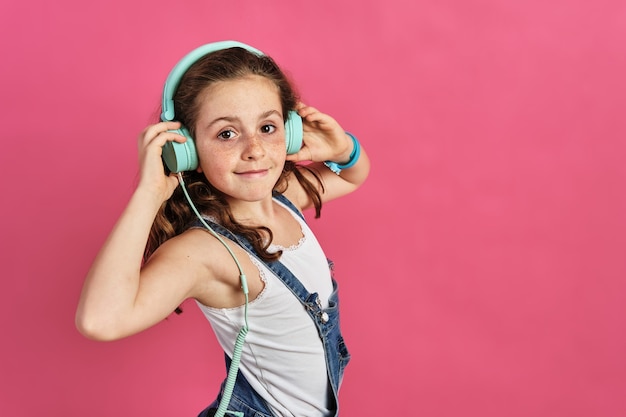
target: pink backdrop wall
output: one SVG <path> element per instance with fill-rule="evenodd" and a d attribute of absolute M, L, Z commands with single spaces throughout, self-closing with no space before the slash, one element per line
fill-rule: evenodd
<path fill-rule="evenodd" d="M 212 399 L 223 375 L 223 359 L 206 323 L 190 302 L 184 312 L 133 338 L 111 343 L 96 343 L 82 338 L 73 327 L 73 315 L 85 271 L 133 189 L 136 172 L 135 137 L 154 116 L 165 76 L 175 61 L 190 49 L 208 41 L 235 39 L 255 45 L 274 56 L 297 82 L 305 101 L 335 116 L 367 146 L 374 165 L 370 179 L 358 193 L 326 206 L 322 220 L 312 223 L 337 266 L 343 300 L 343 326 L 353 357 L 342 388 L 343 416 L 403 415 L 414 416 L 626 416 L 626 141 L 626 6 L 622 0 L 518 1 L 493 0 L 319 1 L 120 1 L 36 0 L 29 2 L 5 1 L 0 5 L 2 165 L 0 364 L 0 416 L 131 416 L 192 416 Z"/>

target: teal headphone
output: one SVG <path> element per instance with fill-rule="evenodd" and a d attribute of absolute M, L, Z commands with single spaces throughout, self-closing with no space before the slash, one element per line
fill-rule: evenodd
<path fill-rule="evenodd" d="M 239 47 L 261 56 L 265 55 L 260 51 L 248 45 L 234 41 L 221 41 L 200 46 L 183 57 L 171 71 L 166 80 L 163 91 L 161 121 L 175 121 L 175 115 L 173 98 L 182 77 L 191 66 L 201 58 L 213 52 L 234 47 Z M 193 170 L 198 167 L 198 157 L 194 140 L 185 126 L 173 131 L 186 137 L 188 141 L 181 143 L 168 141 L 163 148 L 162 157 L 169 170 L 174 173 Z M 296 111 L 290 110 L 285 121 L 285 134 L 287 154 L 293 154 L 298 152 L 302 145 L 303 133 L 302 120 Z"/>

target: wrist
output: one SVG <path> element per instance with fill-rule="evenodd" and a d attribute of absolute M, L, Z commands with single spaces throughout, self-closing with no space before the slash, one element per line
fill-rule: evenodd
<path fill-rule="evenodd" d="M 332 171 L 339 175 L 341 170 L 350 168 L 356 164 L 360 156 L 361 149 L 358 141 L 356 137 L 348 132 L 344 132 L 352 139 L 353 147 L 347 162 L 340 164 L 336 162 L 329 161 L 325 161 L 324 164 Z"/>
<path fill-rule="evenodd" d="M 133 194 L 137 198 L 146 204 L 152 206 L 159 208 L 162 204 L 170 198 L 173 191 L 170 191 L 170 185 L 166 184 L 160 184 L 146 180 L 144 181 L 140 180 Z"/>
<path fill-rule="evenodd" d="M 354 156 L 357 145 L 354 141 L 355 141 L 353 135 L 347 132 L 344 132 L 344 138 L 348 144 L 346 148 L 342 153 L 335 156 L 332 161 L 341 166 L 349 164 Z"/>

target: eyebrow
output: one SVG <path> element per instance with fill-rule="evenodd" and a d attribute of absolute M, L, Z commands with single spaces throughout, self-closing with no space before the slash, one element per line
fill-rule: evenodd
<path fill-rule="evenodd" d="M 209 123 L 208 123 L 207 127 L 210 127 L 217 123 L 221 121 L 225 121 L 231 123 L 235 121 L 239 120 L 239 118 L 235 116 L 225 116 L 214 119 Z M 270 110 L 263 113 L 259 116 L 259 120 L 267 118 L 275 114 L 282 117 L 279 111 L 275 110 Z"/>

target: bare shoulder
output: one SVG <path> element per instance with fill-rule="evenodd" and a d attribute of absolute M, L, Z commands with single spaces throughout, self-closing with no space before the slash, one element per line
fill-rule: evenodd
<path fill-rule="evenodd" d="M 234 254 L 247 275 L 254 276 L 256 270 L 243 249 L 225 237 L 221 241 L 204 229 L 200 228 L 192 228 L 166 242 L 154 253 L 147 266 L 153 262 L 160 264 L 162 268 L 167 268 L 171 276 L 179 280 L 189 281 L 185 284 L 192 289 L 188 295 L 206 305 L 218 308 L 224 308 L 236 306 L 241 304 L 240 273 L 238 266 L 230 252 Z"/>
<path fill-rule="evenodd" d="M 149 260 L 147 264 L 166 261 L 171 264 L 177 265 L 186 264 L 190 267 L 197 267 L 207 263 L 207 255 L 211 254 L 215 256 L 214 252 L 217 240 L 208 238 L 207 233 L 200 229 L 189 229 L 183 233 L 172 238 L 163 243 L 154 253 Z"/>
<path fill-rule="evenodd" d="M 171 268 L 177 268 L 181 273 L 185 273 L 189 276 L 198 275 L 202 281 L 214 279 L 219 279 L 222 274 L 220 265 L 224 264 L 230 256 L 223 244 L 216 238 L 203 229 L 199 228 L 193 228 L 164 242 L 155 252 L 146 265 L 154 263 L 162 264 L 167 264 Z"/>

